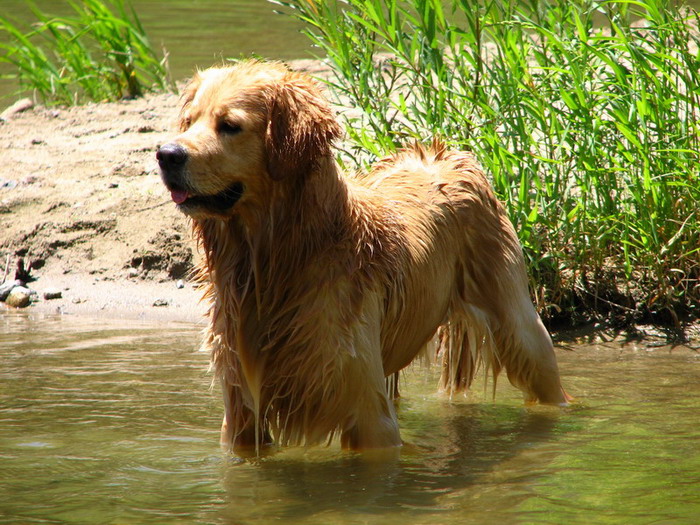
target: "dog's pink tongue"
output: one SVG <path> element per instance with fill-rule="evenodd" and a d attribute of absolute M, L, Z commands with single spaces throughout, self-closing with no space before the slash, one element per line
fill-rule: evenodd
<path fill-rule="evenodd" d="M 177 204 L 181 204 L 187 200 L 188 196 L 189 196 L 187 191 L 185 190 L 171 190 L 171 197 L 173 201 Z"/>

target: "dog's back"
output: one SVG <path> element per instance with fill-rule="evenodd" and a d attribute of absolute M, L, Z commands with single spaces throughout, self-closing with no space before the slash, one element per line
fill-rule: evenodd
<path fill-rule="evenodd" d="M 408 364 L 432 338 L 438 325 L 438 352 L 443 363 L 442 386 L 451 393 L 469 388 L 478 364 L 482 362 L 496 375 L 506 367 L 510 381 L 523 390 L 527 400 L 560 403 L 566 400 L 557 378 L 549 382 L 546 378 L 558 375 L 551 340 L 530 300 L 521 248 L 512 225 L 473 156 L 465 152 L 448 150 L 436 140 L 430 147 L 414 145 L 377 163 L 372 171 L 359 179 L 360 184 L 386 199 L 391 214 L 401 214 L 399 222 L 409 226 L 393 234 L 401 237 L 399 244 L 406 246 L 407 264 L 393 270 L 392 288 L 388 292 L 387 308 L 383 331 L 383 349 L 385 373 L 388 377 Z"/>

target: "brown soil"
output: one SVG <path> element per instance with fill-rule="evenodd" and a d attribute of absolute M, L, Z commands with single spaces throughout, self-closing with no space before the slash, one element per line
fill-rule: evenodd
<path fill-rule="evenodd" d="M 12 279 L 20 257 L 36 279 L 28 285 L 40 293 L 35 309 L 103 313 L 111 316 L 198 319 L 201 313 L 197 292 L 188 283 L 181 290 L 175 283 L 186 278 L 196 256 L 186 220 L 175 208 L 160 181 L 155 155 L 157 145 L 166 141 L 170 135 L 178 97 L 172 94 L 155 94 L 141 99 L 68 108 L 37 107 L 6 116 L 0 125 L 0 279 L 5 272 Z M 63 292 L 63 299 L 43 301 L 42 290 L 56 287 Z"/>

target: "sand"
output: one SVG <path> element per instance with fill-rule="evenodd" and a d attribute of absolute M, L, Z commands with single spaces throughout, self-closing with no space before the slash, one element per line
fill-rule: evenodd
<path fill-rule="evenodd" d="M 178 98 L 176 94 L 152 94 L 140 99 L 65 108 L 32 107 L 6 113 L 0 123 L 0 277 L 13 278 L 20 258 L 34 279 L 27 285 L 38 292 L 38 300 L 29 308 L 41 311 L 135 319 L 160 319 L 199 322 L 206 306 L 199 302 L 199 293 L 186 278 L 197 256 L 187 220 L 175 207 L 160 180 L 155 151 L 172 136 Z M 43 300 L 43 292 L 49 289 L 61 290 L 61 299 Z"/>

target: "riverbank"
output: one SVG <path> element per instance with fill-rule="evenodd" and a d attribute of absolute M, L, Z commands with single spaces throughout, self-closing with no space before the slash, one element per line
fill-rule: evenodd
<path fill-rule="evenodd" d="M 31 308 L 70 312 L 106 313 L 121 317 L 163 317 L 165 309 L 189 312 L 169 316 L 195 319 L 196 315 L 188 305 L 196 300 L 196 293 L 187 287 L 176 289 L 177 280 L 184 279 L 195 257 L 184 218 L 174 209 L 160 182 L 154 154 L 156 146 L 169 137 L 178 97 L 172 94 L 152 94 L 140 99 L 67 108 L 34 107 L 7 116 L 0 124 L 3 163 L 0 168 L 0 272 L 12 278 L 21 259 L 32 279 L 27 285 L 39 293 L 39 299 Z M 43 291 L 48 288 L 61 291 L 61 299 L 43 300 Z M 169 300 L 168 306 L 151 306 L 160 299 L 159 305 Z"/>
<path fill-rule="evenodd" d="M 200 322 L 206 308 L 199 300 L 199 293 L 187 279 L 188 272 L 199 257 L 186 220 L 175 208 L 160 180 L 155 154 L 156 148 L 172 136 L 178 101 L 176 94 L 155 93 L 135 100 L 63 108 L 29 107 L 5 115 L 0 121 L 0 150 L 3 161 L 0 167 L 0 280 L 13 278 L 20 260 L 29 271 L 29 287 L 37 292 L 30 308 L 41 312 L 97 316 L 114 318 Z M 319 62 L 299 61 L 293 65 L 318 75 L 326 72 Z M 60 291 L 60 298 L 44 299 L 46 290 Z M 635 327 L 624 327 L 625 333 L 635 334 Z M 692 327 L 685 333 L 696 336 L 698 331 Z M 607 326 L 603 321 L 596 326 L 599 330 Z"/>

